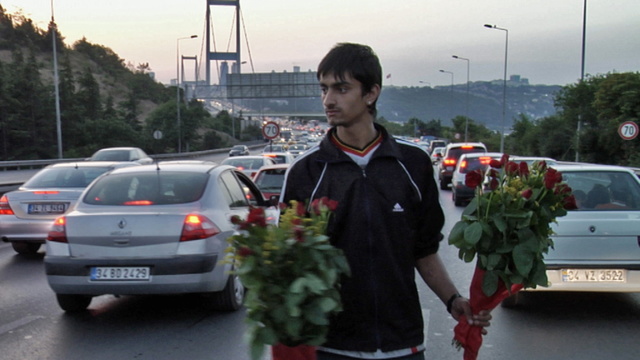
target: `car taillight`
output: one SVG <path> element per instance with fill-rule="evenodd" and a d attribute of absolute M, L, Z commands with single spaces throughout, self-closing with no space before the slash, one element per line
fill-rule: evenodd
<path fill-rule="evenodd" d="M 491 157 L 486 157 L 482 156 L 484 157 L 479 157 L 480 163 L 483 165 L 488 165 L 492 159 Z"/>
<path fill-rule="evenodd" d="M 456 159 L 452 158 L 447 158 L 443 160 L 443 164 L 446 166 L 455 166 L 457 161 Z"/>
<path fill-rule="evenodd" d="M 11 208 L 9 204 L 8 199 L 4 194 L 0 199 L 0 215 L 14 215 L 14 213 Z"/>
<path fill-rule="evenodd" d="M 66 243 L 68 242 L 66 234 L 66 217 L 62 216 L 57 218 L 56 218 L 52 225 L 50 230 L 48 233 L 47 240 L 57 242 Z"/>
<path fill-rule="evenodd" d="M 190 214 L 185 217 L 183 228 L 180 239 L 180 241 L 186 241 L 202 239 L 214 236 L 220 232 L 219 228 L 210 220 L 202 215 L 194 214 Z"/>
<path fill-rule="evenodd" d="M 462 169 L 466 169 L 466 168 L 468 164 L 469 163 L 465 160 L 461 161 L 461 162 L 459 166 Z"/>
<path fill-rule="evenodd" d="M 151 201 L 149 200 L 131 200 L 133 201 L 128 201 L 124 202 L 124 205 L 133 206 L 142 206 L 151 205 L 155 204 Z"/>
<path fill-rule="evenodd" d="M 33 193 L 37 195 L 46 195 L 59 194 L 59 191 L 34 191 Z"/>

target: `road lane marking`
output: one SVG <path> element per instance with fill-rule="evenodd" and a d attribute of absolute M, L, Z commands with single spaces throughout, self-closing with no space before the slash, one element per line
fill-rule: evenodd
<path fill-rule="evenodd" d="M 23 318 L 22 318 L 7 324 L 0 326 L 0 335 L 10 332 L 20 327 L 30 323 L 36 320 L 44 318 L 44 316 L 28 316 Z"/>

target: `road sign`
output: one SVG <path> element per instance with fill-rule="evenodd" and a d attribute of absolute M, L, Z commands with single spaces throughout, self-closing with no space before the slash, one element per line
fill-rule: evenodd
<path fill-rule="evenodd" d="M 637 137 L 639 132 L 639 128 L 637 124 L 635 122 L 631 121 L 626 121 L 619 126 L 618 132 L 620 136 L 623 140 L 631 140 Z"/>
<path fill-rule="evenodd" d="M 280 130 L 278 124 L 274 122 L 270 121 L 263 125 L 262 130 L 263 136 L 268 139 L 270 140 L 274 139 L 279 136 L 280 132 Z"/>

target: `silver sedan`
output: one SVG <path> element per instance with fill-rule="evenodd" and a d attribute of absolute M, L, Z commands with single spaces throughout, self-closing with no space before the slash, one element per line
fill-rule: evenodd
<path fill-rule="evenodd" d="M 232 262 L 223 262 L 228 239 L 236 230 L 230 219 L 235 215 L 246 219 L 252 205 L 268 208 L 261 192 L 249 178 L 235 167 L 206 162 L 193 162 L 163 163 L 116 170 L 97 179 L 84 193 L 73 211 L 55 220 L 46 242 L 47 249 L 44 261 L 48 283 L 55 293 L 60 307 L 66 311 L 81 311 L 89 306 L 93 296 L 105 294 L 133 295 L 138 294 L 172 294 L 197 293 L 205 295 L 205 305 L 220 310 L 237 310 L 243 305 L 244 288 L 236 275 L 230 273 L 234 266 Z M 272 216 L 277 217 L 277 210 L 273 208 Z"/>

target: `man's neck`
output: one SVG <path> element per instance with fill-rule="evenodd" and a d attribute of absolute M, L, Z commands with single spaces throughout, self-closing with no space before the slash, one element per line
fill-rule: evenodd
<path fill-rule="evenodd" d="M 339 126 L 336 127 L 336 133 L 341 142 L 354 148 L 358 149 L 362 149 L 372 142 L 376 138 L 378 133 L 374 126 L 373 122 L 363 122 L 358 124 L 355 124 L 349 127 Z"/>

